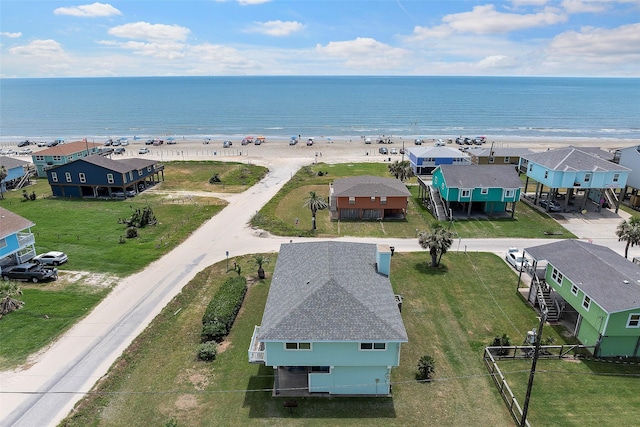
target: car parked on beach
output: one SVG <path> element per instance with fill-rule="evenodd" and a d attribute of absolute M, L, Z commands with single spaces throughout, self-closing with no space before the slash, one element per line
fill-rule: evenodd
<path fill-rule="evenodd" d="M 23 147 L 27 146 L 31 144 L 31 141 L 27 140 L 22 140 L 24 141 L 20 141 L 17 145 L 19 147 Z"/>
<path fill-rule="evenodd" d="M 379 149 L 379 153 L 383 155 L 387 155 L 388 153 L 388 149 L 385 147 L 380 147 Z"/>
<path fill-rule="evenodd" d="M 19 151 L 18 154 L 23 155 L 28 155 L 32 154 L 32 150 L 30 148 L 26 148 Z"/>
<path fill-rule="evenodd" d="M 230 148 L 232 145 L 232 141 L 226 140 L 224 141 L 223 142 L 223 148 Z"/>
<path fill-rule="evenodd" d="M 68 261 L 68 256 L 64 252 L 56 251 L 51 251 L 46 253 L 38 255 L 32 260 L 41 264 L 57 266 L 64 263 Z"/>
<path fill-rule="evenodd" d="M 126 150 L 124 147 L 117 147 L 117 148 L 113 150 L 113 154 L 117 154 L 116 155 L 120 154 L 124 154 Z"/>
<path fill-rule="evenodd" d="M 2 268 L 2 276 L 3 280 L 15 280 L 30 281 L 34 283 L 47 280 L 57 280 L 57 269 L 53 268 L 45 267 L 36 262 L 30 262 Z"/>
<path fill-rule="evenodd" d="M 146 154 L 150 153 L 150 152 L 149 148 L 145 147 L 141 147 L 138 151 L 138 154 Z"/>
<path fill-rule="evenodd" d="M 398 150 L 396 148 L 392 148 L 390 151 L 390 154 L 394 155 L 398 154 Z"/>
<path fill-rule="evenodd" d="M 417 145 L 422 145 L 423 141 L 423 139 L 419 138 L 418 138 L 414 140 L 414 144 Z"/>

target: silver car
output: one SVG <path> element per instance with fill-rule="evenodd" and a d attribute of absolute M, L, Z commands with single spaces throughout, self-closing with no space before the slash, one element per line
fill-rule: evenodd
<path fill-rule="evenodd" d="M 32 259 L 41 264 L 57 266 L 64 263 L 68 261 L 68 257 L 65 253 L 57 251 L 51 251 L 46 253 L 38 255 Z"/>

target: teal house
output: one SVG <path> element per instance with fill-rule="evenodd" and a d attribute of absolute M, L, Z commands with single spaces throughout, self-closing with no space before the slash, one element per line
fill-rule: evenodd
<path fill-rule="evenodd" d="M 454 214 L 458 212 L 471 216 L 473 212 L 479 212 L 490 216 L 509 211 L 512 218 L 515 213 L 516 204 L 519 200 L 523 184 L 514 166 L 510 165 L 441 165 L 433 171 L 432 186 L 438 194 L 432 196 L 435 205 L 442 204 L 446 213 Z"/>
<path fill-rule="evenodd" d="M 529 297 L 530 302 L 537 299 L 537 295 L 547 300 L 546 305 L 557 315 L 557 319 L 572 324 L 571 332 L 586 346 L 595 346 L 593 354 L 600 357 L 640 357 L 640 267 L 607 247 L 577 240 L 568 239 L 558 242 L 532 247 L 524 249 L 527 256 L 533 259 L 533 271 L 538 272 L 536 276 L 539 280 L 533 280 Z"/>
<path fill-rule="evenodd" d="M 389 246 L 383 245 L 325 241 L 319 242 L 281 244 L 261 324 L 255 328 L 248 354 L 250 363 L 260 363 L 273 368 L 275 373 L 274 396 L 340 395 L 345 396 L 388 396 L 391 392 L 390 374 L 392 368 L 399 365 L 401 344 L 408 339 L 398 304 L 389 280 L 392 253 Z"/>
<path fill-rule="evenodd" d="M 33 222 L 18 215 L 4 208 L 0 207 L 0 267 L 10 265 L 20 264 L 30 260 L 36 255 L 35 248 L 35 240 L 34 235 L 31 231 L 31 227 L 36 226 Z"/>
<path fill-rule="evenodd" d="M 79 159 L 95 154 L 100 154 L 100 144 L 83 141 L 77 141 L 69 143 L 63 143 L 34 153 L 32 156 L 33 163 L 38 177 L 47 177 L 46 170 L 54 166 L 64 165 Z"/>

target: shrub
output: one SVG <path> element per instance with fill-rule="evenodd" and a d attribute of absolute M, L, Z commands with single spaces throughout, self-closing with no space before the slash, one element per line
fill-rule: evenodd
<path fill-rule="evenodd" d="M 204 326 L 208 324 L 219 323 L 225 326 L 225 336 L 229 332 L 240 308 L 247 290 L 246 279 L 238 275 L 237 277 L 230 277 L 224 282 L 212 298 L 206 310 L 202 320 L 203 326 L 203 335 L 204 333 Z"/>
<path fill-rule="evenodd" d="M 209 341 L 199 345 L 197 349 L 197 353 L 198 359 L 205 361 L 211 361 L 215 360 L 217 353 L 217 343 L 214 341 Z"/>
<path fill-rule="evenodd" d="M 209 322 L 203 325 L 201 336 L 201 341 L 204 342 L 212 341 L 221 342 L 228 333 L 226 325 L 218 321 L 212 321 L 214 322 Z"/>
<path fill-rule="evenodd" d="M 129 227 L 126 231 L 126 237 L 129 238 L 134 238 L 138 237 L 138 233 L 137 228 L 133 227 Z"/>
<path fill-rule="evenodd" d="M 510 340 L 510 338 L 505 334 L 503 334 L 502 337 L 496 336 L 493 341 L 491 345 L 491 346 L 496 347 L 507 347 L 511 345 Z M 497 355 L 507 355 L 510 351 L 506 349 L 500 349 L 496 351 Z"/>
<path fill-rule="evenodd" d="M 428 355 L 424 355 L 419 359 L 418 364 L 418 378 L 421 380 L 425 380 L 430 379 L 435 372 L 435 363 L 433 357 Z"/>
<path fill-rule="evenodd" d="M 215 173 L 209 180 L 209 182 L 210 184 L 219 183 L 221 182 L 221 179 L 218 173 Z"/>

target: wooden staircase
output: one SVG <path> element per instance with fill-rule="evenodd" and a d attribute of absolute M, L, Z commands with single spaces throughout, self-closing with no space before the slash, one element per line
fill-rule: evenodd
<path fill-rule="evenodd" d="M 537 301 L 541 311 L 547 310 L 547 322 L 556 322 L 559 320 L 561 313 L 560 307 L 555 299 L 552 295 L 551 291 L 551 287 L 542 279 L 534 279 L 538 282 L 538 286 L 536 287 L 537 293 Z"/>

